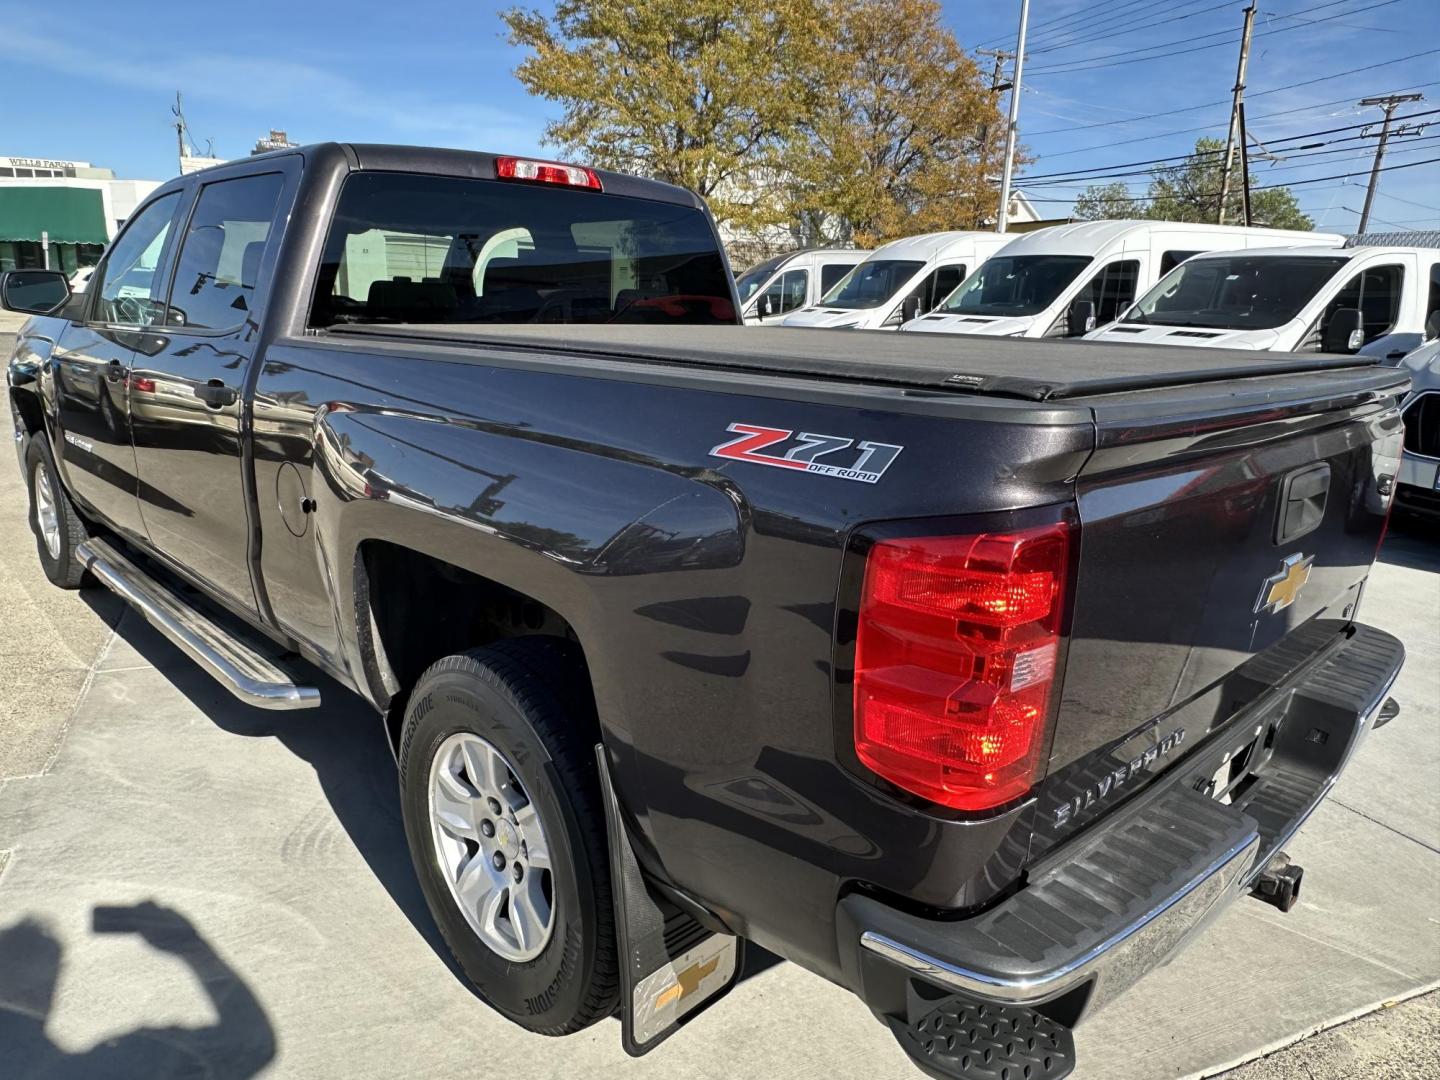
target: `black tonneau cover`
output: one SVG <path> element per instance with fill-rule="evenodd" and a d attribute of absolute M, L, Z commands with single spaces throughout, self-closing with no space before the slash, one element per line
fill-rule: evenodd
<path fill-rule="evenodd" d="M 465 324 L 358 324 L 333 327 L 327 332 L 483 344 L 605 357 L 829 377 L 939 389 L 951 389 L 1044 401 L 1251 377 L 1374 366 L 1372 357 L 1268 352 L 1157 345 L 844 330 L 726 326 L 503 325 Z"/>

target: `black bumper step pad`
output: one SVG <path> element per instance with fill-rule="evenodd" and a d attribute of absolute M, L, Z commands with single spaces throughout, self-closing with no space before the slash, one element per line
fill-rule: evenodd
<path fill-rule="evenodd" d="M 1070 1029 L 1026 1007 L 974 1002 L 956 994 L 928 1001 L 911 988 L 908 1013 L 917 1018 L 910 1023 L 891 1017 L 889 1026 L 905 1052 L 920 1069 L 939 1080 L 1058 1080 L 1070 1074 L 1075 1065 L 1075 1049 Z"/>

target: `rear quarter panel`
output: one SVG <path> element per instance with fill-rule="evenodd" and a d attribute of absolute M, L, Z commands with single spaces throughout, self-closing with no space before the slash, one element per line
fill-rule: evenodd
<path fill-rule="evenodd" d="M 836 390 L 826 384 L 508 354 L 474 349 L 281 341 L 264 356 L 255 396 L 255 459 L 265 582 L 277 616 L 335 658 L 378 705 L 385 702 L 351 580 L 360 543 L 379 538 L 434 555 L 542 600 L 570 621 L 587 655 L 611 766 L 653 867 L 724 914 L 734 928 L 819 971 L 835 971 L 834 909 L 840 890 L 858 882 L 937 908 L 977 904 L 995 889 L 985 867 L 1022 815 L 968 825 L 917 813 L 846 771 L 837 761 L 832 646 L 842 556 L 851 530 L 868 521 L 974 513 L 1067 501 L 1094 436 L 1088 413 L 877 390 Z M 711 457 L 736 422 L 904 445 L 879 483 L 866 483 Z M 287 461 L 298 466 L 316 507 L 306 534 L 292 536 L 271 498 Z M 1012 881 L 1019 862 L 992 880 Z"/>

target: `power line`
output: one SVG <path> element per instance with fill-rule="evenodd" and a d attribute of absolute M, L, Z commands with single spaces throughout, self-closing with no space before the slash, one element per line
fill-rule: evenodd
<path fill-rule="evenodd" d="M 1192 158 L 1214 156 L 1222 152 L 1217 151 L 1194 151 L 1167 157 L 1097 166 L 1086 169 L 1027 175 L 1024 179 L 1028 182 L 1056 177 L 1077 177 L 1100 170 L 1119 169 L 1184 161 Z M 1271 145 L 1283 152 L 1287 149 L 1279 144 L 1360 129 L 1373 126 L 1373 122 L 1366 121 L 1353 124 L 1300 133 L 1271 140 Z M 1440 108 L 1410 114 L 1396 119 L 1401 122 L 1440 113 Z M 1311 149 L 1311 146 L 1289 148 L 1293 150 Z"/>
<path fill-rule="evenodd" d="M 1101 2 L 1053 18 L 1036 22 L 1035 30 L 1057 28 L 1062 24 L 1083 20 L 1092 9 L 1109 6 Z M 1139 7 L 1143 9 L 1164 5 L 1169 0 L 1129 0 L 1105 14 L 1112 15 L 1124 10 Z M 1008 41 L 1010 35 L 1003 35 L 979 43 L 983 45 L 992 45 L 997 42 Z"/>
<path fill-rule="evenodd" d="M 1127 26 L 1133 21 L 1134 15 L 1114 16 L 1083 28 L 1079 33 L 1090 35 L 1065 40 L 1066 30 L 1054 36 L 1055 43 L 1042 41 L 1040 47 L 1030 49 L 1031 56 L 1068 48 L 1093 41 L 1111 38 L 1123 33 L 1133 33 L 1151 29 L 1176 21 L 1180 21 L 1225 8 L 1233 7 L 1234 0 L 1226 0 L 1221 3 L 1212 5 L 1198 10 L 1134 26 Z M 1110 25 L 1125 26 L 1125 29 L 1104 29 Z M 1191 4 L 1205 0 L 1190 0 Z M 1091 35 L 1092 31 L 1101 31 Z"/>
<path fill-rule="evenodd" d="M 1076 131 L 1131 123 L 1205 109 L 1230 104 L 1227 99 L 1209 102 L 1115 120 L 1036 131 L 1030 133 L 1031 137 L 1057 133 L 1070 133 Z M 1440 52 L 1436 49 L 1384 62 L 1342 72 L 1332 75 L 1290 84 L 1251 94 L 1251 98 L 1332 80 L 1361 72 L 1371 72 L 1377 67 L 1398 63 Z M 1298 108 L 1252 117 L 1258 119 L 1317 109 L 1337 104 L 1348 104 L 1354 102 L 1352 96 Z M 1412 85 L 1403 89 L 1417 89 L 1440 85 L 1440 81 Z M 1200 129 L 1194 128 L 1164 134 L 1181 134 Z M 1152 136 L 1158 138 L 1165 135 Z"/>
<path fill-rule="evenodd" d="M 1058 187 L 1088 185 L 1097 180 L 1122 180 L 1127 177 L 1154 177 L 1156 171 L 1173 172 L 1185 167 L 1183 163 L 1169 169 L 1155 170 L 1135 170 L 1097 175 L 1030 182 L 1030 178 L 1022 178 L 1027 189 L 1038 187 Z M 1348 153 L 1354 154 L 1365 148 L 1359 145 L 1327 150 L 1323 149 L 1286 157 L 1287 161 L 1331 156 Z M 1440 139 L 1440 133 L 1410 139 L 1406 148 L 1389 151 L 1393 155 L 1431 149 L 1428 144 Z M 1297 169 L 1311 168 L 1331 163 L 1327 161 L 1283 165 L 1264 169 L 1265 176 Z M 1356 136 L 1338 141 L 1351 142 L 1360 137 Z M 1216 151 L 1212 158 L 1223 151 Z"/>
<path fill-rule="evenodd" d="M 1249 97 L 1254 98 L 1331 80 L 1362 72 L 1373 73 L 1378 68 L 1440 53 L 1440 47 L 1342 72 L 1252 93 Z M 1109 143 L 1110 146 L 1119 146 L 1211 129 L 1213 125 L 1208 124 L 1186 129 L 1181 129 Z M 1324 106 L 1306 106 L 1293 109 L 1279 111 L 1251 118 L 1259 119 L 1312 110 Z M 1047 159 L 1091 152 L 1093 147 L 1084 147 L 1068 151 L 1046 154 Z M 1440 81 L 1433 81 L 1402 88 L 1408 90 L 1440 85 Z M 1103 124 L 1088 125 L 1091 127 L 1108 126 L 1110 122 Z M 1047 132 L 1036 132 L 1031 135 L 1043 134 Z M 1082 130 L 1077 127 L 1066 130 Z M 1345 102 L 1354 101 L 1346 97 Z M 1215 104 L 1226 104 L 1222 101 Z M 1119 121 L 1123 123 L 1134 121 Z"/>
<path fill-rule="evenodd" d="M 1346 180 L 1355 174 L 1352 172 L 1305 179 L 1279 184 L 1253 186 L 1251 191 L 1262 191 L 1283 188 L 1290 188 L 1336 180 Z M 1430 164 L 1440 163 L 1440 156 L 1419 161 L 1383 166 L 1378 172 L 1387 172 Z M 1109 201 L 1130 203 L 1152 201 L 1154 196 L 1118 196 Z M 1075 199 L 1035 197 L 1027 196 L 1031 202 L 1058 203 L 1073 202 Z M 1198 198 L 1217 198 L 1220 192 L 1212 192 L 1198 196 Z"/>
<path fill-rule="evenodd" d="M 1122 52 L 1105 53 L 1088 59 L 1033 69 L 1032 75 L 1063 74 L 1140 63 L 1222 47 L 1237 41 L 1239 36 L 1230 31 L 1218 31 L 1211 34 L 1200 35 L 1201 38 L 1225 34 L 1230 35 L 1227 40 L 1159 53 L 1152 56 L 1135 56 L 1135 52 L 1146 52 L 1172 45 L 1197 40 L 1193 37 Z M 1353 14 L 1372 11 L 1396 3 L 1400 0 L 1381 0 L 1377 3 L 1369 4 L 1322 19 L 1313 20 L 1307 25 L 1282 27 L 1262 31 L 1253 36 L 1260 37 L 1307 29 L 1312 25 L 1327 22 Z M 1329 3 L 1302 10 L 1311 11 L 1321 10 L 1354 0 L 1332 0 Z"/>

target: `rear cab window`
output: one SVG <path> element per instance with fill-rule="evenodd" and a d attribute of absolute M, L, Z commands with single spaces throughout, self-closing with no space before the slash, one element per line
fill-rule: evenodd
<path fill-rule="evenodd" d="M 694 207 L 559 187 L 381 172 L 351 174 L 342 190 L 322 258 L 308 324 L 317 328 L 346 323 L 734 323 L 730 277 L 707 216 Z"/>

